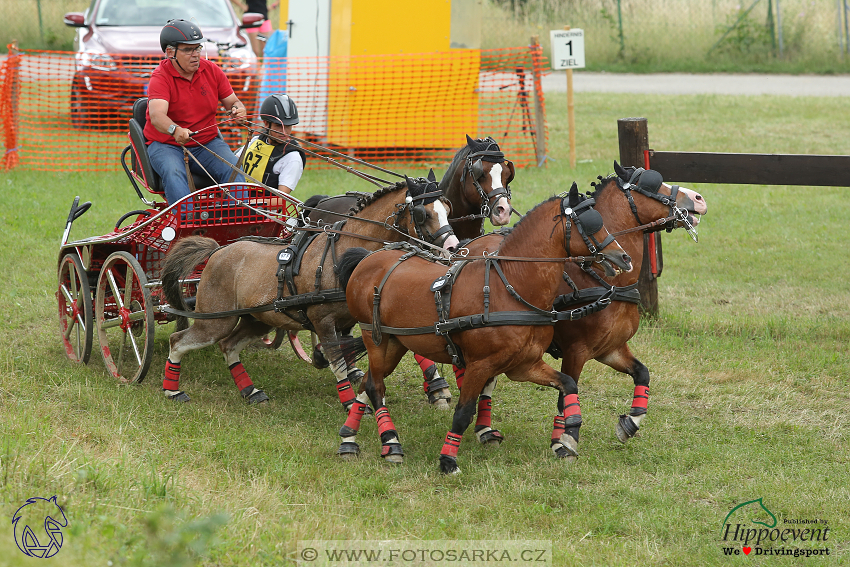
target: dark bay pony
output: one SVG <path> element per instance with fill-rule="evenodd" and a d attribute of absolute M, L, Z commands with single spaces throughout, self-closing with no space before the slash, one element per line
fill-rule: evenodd
<path fill-rule="evenodd" d="M 574 423 L 581 424 L 575 380 L 551 368 L 541 360 L 553 337 L 551 309 L 558 290 L 565 256 L 590 254 L 600 262 L 603 258 L 620 269 L 632 269 L 629 257 L 603 227 L 601 216 L 575 191 L 568 197 L 554 197 L 533 208 L 501 243 L 497 253 L 485 259 L 459 259 L 448 267 L 399 250 L 384 249 L 367 256 L 364 250 L 350 249 L 340 262 L 340 277 L 351 313 L 360 324 L 363 338 L 343 341 L 343 353 L 350 357 L 367 352 L 370 365 L 362 388 L 340 433 L 343 438 L 340 455 L 357 454 L 356 434 L 368 400 L 374 409 L 383 446 L 382 457 L 400 463 L 404 455 L 385 402 L 385 378 L 392 372 L 408 349 L 439 362 L 455 362 L 465 366 L 466 374 L 457 408 L 439 460 L 442 472 L 458 472 L 456 456 L 460 440 L 475 413 L 477 398 L 491 377 L 504 372 L 510 379 L 554 387 L 562 398 L 561 413 L 566 406 Z M 495 326 L 478 326 L 470 320 L 458 322 L 452 333 L 435 334 L 435 324 L 468 316 L 489 322 Z M 563 441 L 567 446 L 577 447 L 577 438 Z M 434 301 L 448 296 L 450 305 L 441 300 L 439 311 Z M 410 334 L 401 329 L 413 328 Z"/>
<path fill-rule="evenodd" d="M 349 332 L 355 323 L 348 310 L 334 270 L 338 257 L 353 245 L 376 251 L 387 242 L 397 242 L 415 236 L 450 249 L 458 243 L 448 224 L 448 211 L 431 174 L 431 180 L 421 178 L 400 182 L 360 199 L 349 217 L 334 225 L 334 230 L 301 229 L 291 242 L 270 242 L 266 240 L 240 240 L 222 247 L 212 239 L 194 236 L 179 240 L 166 255 L 161 286 L 170 306 L 182 306 L 181 283 L 198 265 L 207 260 L 197 287 L 194 324 L 190 328 L 171 334 L 163 388 L 171 400 L 189 401 L 188 395 L 179 389 L 180 362 L 187 352 L 218 343 L 240 393 L 251 403 L 267 401 L 266 394 L 255 387 L 240 361 L 240 351 L 273 329 L 299 330 L 310 329 L 325 342 Z M 340 398 L 346 405 L 352 403 L 354 396 L 349 383 L 349 370 L 344 362 L 331 366 L 337 379 Z M 263 307 L 267 310 L 206 318 L 202 315 Z M 363 374 L 353 366 L 354 380 Z"/>
<path fill-rule="evenodd" d="M 568 262 L 554 304 L 557 309 L 572 309 L 588 304 L 612 286 L 617 288 L 614 302 L 608 308 L 575 321 L 561 321 L 555 324 L 553 343 L 549 353 L 562 358 L 561 371 L 578 381 L 586 361 L 594 359 L 632 377 L 635 387 L 631 409 L 628 415 L 620 416 L 616 428 L 617 437 L 622 443 L 634 436 L 647 410 L 650 377 L 647 368 L 630 351 L 628 344 L 640 325 L 639 296 L 636 288 L 643 260 L 643 233 L 682 227 L 684 220 L 696 227 L 702 214 L 707 212 L 706 200 L 699 194 L 689 189 L 664 184 L 658 172 L 639 170 L 633 167 L 623 168 L 614 161 L 615 174 L 599 180 L 591 197 L 596 200 L 595 209 L 601 213 L 606 227 L 616 235 L 617 240 L 632 259 L 634 270 L 611 277 L 601 272 L 596 266 L 582 266 Z M 496 383 L 495 376 L 485 387 L 479 399 L 475 431 L 481 444 L 499 444 L 504 437 L 491 425 L 491 399 Z M 474 240 L 464 245 L 471 255 L 480 255 L 497 249 L 504 237 L 498 234 L 491 234 Z M 560 416 L 556 421 L 552 438 L 552 448 L 559 457 L 573 458 L 560 442 L 564 419 Z M 679 208 L 682 221 L 673 220 L 647 227 L 655 221 L 675 216 L 673 207 Z M 462 369 L 458 374 L 458 386 L 463 388 Z"/>
<path fill-rule="evenodd" d="M 438 187 L 449 202 L 451 207 L 449 222 L 459 239 L 470 239 L 483 234 L 485 219 L 489 219 L 493 226 L 502 226 L 510 222 L 512 208 L 510 202 L 511 195 L 510 184 L 516 174 L 513 163 L 505 157 L 497 142 L 490 137 L 474 139 L 467 135 L 467 144 L 457 150 Z M 333 197 L 315 196 L 304 202 L 304 213 L 314 221 L 335 222 L 339 214 L 347 214 L 356 200 L 357 195 L 348 194 Z M 423 388 L 429 400 L 435 407 L 448 409 L 451 399 L 451 392 L 448 384 L 440 375 L 434 362 L 415 353 L 414 357 L 424 374 Z M 321 352 L 314 348 L 313 359 L 318 367 L 326 364 Z"/>

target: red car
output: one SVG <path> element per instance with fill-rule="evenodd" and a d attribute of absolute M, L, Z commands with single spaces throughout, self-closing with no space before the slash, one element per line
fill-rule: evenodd
<path fill-rule="evenodd" d="M 183 18 L 197 24 L 207 40 L 203 53 L 225 71 L 237 95 L 250 111 L 256 106 L 259 87 L 259 69 L 257 59 L 242 29 L 262 25 L 262 15 L 249 13 L 239 22 L 229 0 L 170 0 L 165 3 L 158 0 L 92 0 L 85 13 L 72 12 L 64 15 L 64 24 L 75 28 L 76 66 L 70 93 L 71 120 L 75 128 L 100 128 L 111 127 L 126 129 L 134 101 L 145 95 L 151 73 L 164 57 L 159 42 L 160 31 L 168 20 Z"/>

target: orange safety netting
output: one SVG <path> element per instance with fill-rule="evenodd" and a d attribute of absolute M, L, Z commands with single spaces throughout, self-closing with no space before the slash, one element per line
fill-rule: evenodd
<path fill-rule="evenodd" d="M 548 136 L 540 78 L 546 71 L 540 46 L 491 50 L 454 50 L 447 52 L 370 56 L 267 58 L 260 69 L 238 68 L 226 60 L 215 60 L 226 72 L 237 95 L 248 108 L 249 116 L 256 120 L 260 104 L 267 95 L 285 91 L 298 105 L 300 123 L 294 128 L 294 135 L 355 157 L 384 164 L 420 162 L 447 163 L 466 140 L 466 133 L 474 137 L 492 136 L 517 166 L 535 165 L 545 159 Z M 9 54 L 0 67 L 0 143 L 5 155 L 0 170 L 16 166 L 32 170 L 111 171 L 120 170 L 119 155 L 128 142 L 127 127 L 134 101 L 145 94 L 148 77 L 162 58 L 126 55 L 82 56 L 67 52 L 19 51 L 10 46 Z M 230 126 L 221 129 L 233 149 L 242 144 L 244 132 Z M 309 168 L 333 167 L 320 159 L 308 160 Z"/>

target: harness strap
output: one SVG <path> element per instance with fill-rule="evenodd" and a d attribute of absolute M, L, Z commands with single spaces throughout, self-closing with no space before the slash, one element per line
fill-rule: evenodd
<path fill-rule="evenodd" d="M 393 271 L 403 262 L 416 254 L 415 250 L 402 255 L 385 274 L 379 285 L 374 287 L 373 300 L 373 321 L 375 328 L 372 335 L 372 339 L 375 345 L 380 345 L 382 341 L 382 327 L 380 324 L 380 304 L 381 292 L 386 282 Z"/>
<path fill-rule="evenodd" d="M 192 311 L 179 310 L 167 305 L 160 306 L 160 312 L 193 319 L 212 319 L 246 315 L 274 310 L 274 304 L 269 304 L 252 308 L 246 308 L 221 312 L 207 313 L 199 313 Z"/>

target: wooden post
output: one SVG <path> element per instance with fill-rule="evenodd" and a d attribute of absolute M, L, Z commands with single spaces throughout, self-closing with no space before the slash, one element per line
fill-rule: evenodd
<path fill-rule="evenodd" d="M 620 162 L 622 166 L 644 167 L 644 151 L 649 149 L 647 122 L 646 118 L 625 118 L 618 120 L 618 131 Z M 649 250 L 648 235 L 644 235 L 644 243 L 643 260 L 639 277 L 638 286 L 641 296 L 641 307 L 643 312 L 652 316 L 656 316 L 658 312 L 658 299 L 657 276 L 652 273 L 650 258 L 650 254 L 657 254 L 660 261 L 660 234 L 656 233 L 656 250 Z"/>
<path fill-rule="evenodd" d="M 571 170 L 576 168 L 576 147 L 575 122 L 573 88 L 573 72 L 572 68 L 566 69 L 567 93 L 568 123 L 569 135 L 569 157 Z M 564 30 L 566 31 L 570 30 L 570 25 L 565 25 Z"/>
<path fill-rule="evenodd" d="M 535 128 L 536 132 L 535 141 L 536 158 L 538 167 L 542 167 L 547 159 L 546 146 L 545 117 L 543 108 L 542 77 L 542 49 L 539 44 L 538 36 L 535 35 L 531 37 L 531 51 L 535 106 Z"/>

